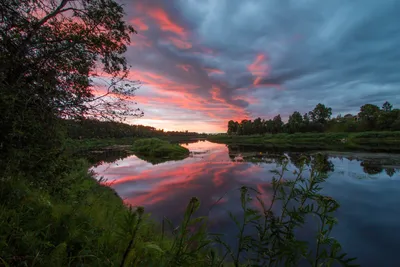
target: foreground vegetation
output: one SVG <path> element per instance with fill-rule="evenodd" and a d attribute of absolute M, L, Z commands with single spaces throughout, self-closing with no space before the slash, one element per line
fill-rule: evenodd
<path fill-rule="evenodd" d="M 374 132 L 352 133 L 315 133 L 275 134 L 253 135 L 231 135 L 225 134 L 209 135 L 207 139 L 213 142 L 229 144 L 257 145 L 261 145 L 269 147 L 274 147 L 308 149 L 350 150 L 359 150 L 395 152 L 400 151 L 400 132 Z"/>
<path fill-rule="evenodd" d="M 314 159 L 309 158 L 299 159 L 300 168 L 293 179 L 287 179 L 286 169 L 287 159 L 283 159 L 281 170 L 275 171 L 271 186 L 272 199 L 267 198 L 252 188 L 242 187 L 240 191 L 242 214 L 229 214 L 237 227 L 237 244 L 229 244 L 225 242 L 224 234 L 212 234 L 207 232 L 208 218 L 199 216 L 196 212 L 201 202 L 195 197 L 190 200 L 180 225 L 174 225 L 166 218 L 158 224 L 154 223 L 144 211 L 143 207 L 127 208 L 115 192 L 103 183 L 98 183 L 87 170 L 88 166 L 83 160 L 67 160 L 67 165 L 74 165 L 53 183 L 44 183 L 40 188 L 22 176 L 1 180 L 0 201 L 0 261 L 5 266 L 189 266 L 245 266 L 297 266 L 300 262 L 307 263 L 311 266 L 329 266 L 336 261 L 344 266 L 351 266 L 352 260 L 342 253 L 339 243 L 330 237 L 330 233 L 336 222 L 332 216 L 339 206 L 335 200 L 319 194 L 320 185 L 327 177 L 318 155 Z M 296 238 L 295 231 L 315 217 L 315 242 L 310 243 Z M 255 209 L 253 198 L 257 200 L 259 209 Z"/>

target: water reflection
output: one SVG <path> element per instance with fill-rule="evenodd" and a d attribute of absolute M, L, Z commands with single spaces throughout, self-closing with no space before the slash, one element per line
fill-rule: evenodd
<path fill-rule="evenodd" d="M 228 210 L 235 214 L 240 212 L 239 195 L 237 189 L 242 185 L 250 186 L 263 193 L 264 200 L 267 204 L 271 197 L 270 192 L 271 170 L 275 169 L 285 158 L 289 159 L 289 170 L 287 178 L 293 177 L 292 171 L 300 166 L 303 159 L 310 167 L 321 161 L 319 169 L 331 175 L 324 186 L 324 192 L 338 200 L 342 206 L 337 214 L 340 223 L 334 233 L 336 238 L 343 244 L 345 251 L 360 258 L 359 262 L 363 266 L 398 266 L 391 264 L 397 261 L 395 248 L 400 245 L 400 200 L 398 196 L 400 191 L 400 177 L 398 168 L 400 160 L 400 155 L 325 152 L 321 154 L 296 151 L 269 150 L 257 147 L 229 146 L 202 141 L 201 142 L 182 144 L 191 150 L 190 157 L 180 161 L 172 161 L 154 165 L 132 155 L 114 162 L 103 163 L 93 168 L 95 172 L 107 179 L 110 184 L 127 203 L 135 205 L 142 205 L 157 219 L 167 216 L 174 222 L 178 223 L 191 196 L 196 196 L 203 202 L 198 215 L 210 215 L 213 231 L 236 234 L 235 229 L 226 213 Z M 303 234 L 310 234 L 306 229 Z"/>
<path fill-rule="evenodd" d="M 112 163 L 125 158 L 130 154 L 127 151 L 123 150 L 118 150 L 108 149 L 106 150 L 85 151 L 80 153 L 79 152 L 79 156 L 83 157 L 91 164 L 95 167 L 96 167 L 103 164 Z"/>

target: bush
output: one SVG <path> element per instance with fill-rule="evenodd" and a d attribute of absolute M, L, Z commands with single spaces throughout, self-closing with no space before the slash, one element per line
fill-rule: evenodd
<path fill-rule="evenodd" d="M 165 157 L 173 159 L 183 158 L 189 155 L 189 151 L 188 149 L 176 144 L 172 144 L 166 141 L 156 138 L 149 138 L 147 139 L 140 139 L 135 141 L 133 145 L 133 151 L 143 156 L 154 157 Z"/>

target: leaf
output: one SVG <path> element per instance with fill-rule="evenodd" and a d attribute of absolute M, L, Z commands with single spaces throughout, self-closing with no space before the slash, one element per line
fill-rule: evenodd
<path fill-rule="evenodd" d="M 232 212 L 229 211 L 228 213 L 230 217 L 235 223 L 239 230 L 241 227 L 241 226 L 239 222 L 235 216 L 234 216 Z"/>
<path fill-rule="evenodd" d="M 157 251 L 164 254 L 165 253 L 164 250 L 161 249 L 158 245 L 151 242 L 145 242 L 144 244 L 144 248 Z"/>
<path fill-rule="evenodd" d="M 191 220 L 188 225 L 194 225 L 198 223 L 202 222 L 207 219 L 205 218 L 207 217 L 198 217 L 196 218 Z"/>

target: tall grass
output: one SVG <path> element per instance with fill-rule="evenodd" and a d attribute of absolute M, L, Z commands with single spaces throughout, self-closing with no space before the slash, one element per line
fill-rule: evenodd
<path fill-rule="evenodd" d="M 272 200 L 265 202 L 261 193 L 254 189 L 244 186 L 240 188 L 241 215 L 229 214 L 237 229 L 237 244 L 229 244 L 224 234 L 213 234 L 208 232 L 209 227 L 208 218 L 195 216 L 201 202 L 195 197 L 190 200 L 185 211 L 183 219 L 179 225 L 174 225 L 166 217 L 160 225 L 151 220 L 143 207 L 126 207 L 113 190 L 96 182 L 87 171 L 88 165 L 83 161 L 77 161 L 73 169 L 60 178 L 60 187 L 38 188 L 22 177 L 11 179 L 2 176 L 0 191 L 0 265 L 9 266 L 201 266 L 295 266 L 306 263 L 310 266 L 330 266 L 336 262 L 344 266 L 351 266 L 352 261 L 341 250 L 340 244 L 329 236 L 336 222 L 333 214 L 340 205 L 331 198 L 320 194 L 321 184 L 328 178 L 317 163 L 309 166 L 305 164 L 295 172 L 295 179 L 287 179 L 287 161 L 283 161 L 280 171 L 275 171 L 271 184 L 272 192 Z M 306 222 L 314 218 L 317 223 L 313 244 L 309 244 L 304 240 L 297 239 L 296 231 L 303 228 Z M 254 208 L 252 200 L 257 200 L 261 209 Z"/>

